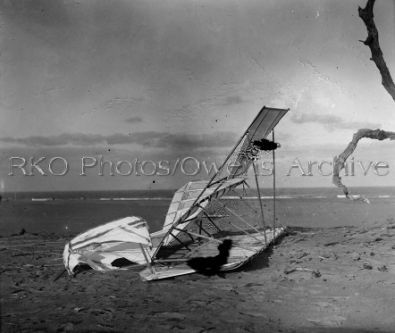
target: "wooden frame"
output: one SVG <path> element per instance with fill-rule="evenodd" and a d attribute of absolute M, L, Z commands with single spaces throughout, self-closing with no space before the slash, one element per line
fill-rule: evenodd
<path fill-rule="evenodd" d="M 246 150 L 250 149 L 253 140 L 257 139 L 258 130 L 270 112 L 275 111 L 282 111 L 282 115 L 272 114 L 269 118 L 273 123 L 271 130 L 266 132 L 265 136 L 272 132 L 272 138 L 274 142 L 274 127 L 288 110 L 272 109 L 263 113 L 267 108 L 263 107 L 251 124 L 239 139 L 218 170 L 203 187 L 191 206 L 179 217 L 174 222 L 153 252 L 151 260 L 152 265 L 162 265 L 160 272 L 156 271 L 153 275 L 145 271 L 141 274 L 142 278 L 148 281 L 193 273 L 193 269 L 189 268 L 186 264 L 192 253 L 198 255 L 202 253 L 207 255 L 216 251 L 210 243 L 220 244 L 225 238 L 221 234 L 223 230 L 220 221 L 218 226 L 216 218 L 230 217 L 232 216 L 242 223 L 246 228 L 245 229 L 237 223 L 233 223 L 230 219 L 225 221 L 235 230 L 241 231 L 245 234 L 231 234 L 226 237 L 234 241 L 228 264 L 223 266 L 223 270 L 230 270 L 239 267 L 266 249 L 272 241 L 286 229 L 276 227 L 276 204 L 275 155 L 272 151 L 273 169 L 273 218 L 272 229 L 268 228 L 268 223 L 266 222 L 259 183 L 257 167 L 255 161 L 246 160 L 247 166 L 253 165 L 255 183 L 259 204 L 259 210 L 261 230 L 251 224 L 241 215 L 220 201 L 220 197 L 227 191 L 231 191 L 242 184 L 245 192 L 245 185 L 249 187 L 245 180 L 233 182 L 228 182 L 234 178 L 221 177 L 226 164 L 239 147 Z M 210 203 L 214 203 L 218 206 L 217 210 L 222 208 L 231 215 L 223 215 L 213 216 L 208 209 Z M 207 219 L 217 230 L 217 239 L 203 227 L 203 218 Z M 162 247 L 173 249 L 170 255 L 179 253 L 182 258 L 176 258 L 166 257 L 166 252 L 160 255 Z M 169 243 L 168 236 L 172 238 L 189 252 L 180 252 Z M 186 234 L 193 242 L 187 244 L 177 237 L 178 233 Z M 244 152 L 243 159 L 254 157 L 255 151 L 250 157 L 243 149 L 237 152 L 237 159 Z M 189 223 L 194 223 L 198 231 L 187 230 Z M 243 203 L 247 203 L 244 198 L 246 191 L 243 195 L 238 195 Z M 195 239 L 206 240 L 203 244 L 197 244 Z M 177 265 L 175 266 L 166 266 L 165 263 Z M 272 125 L 265 125 L 265 131 Z M 235 176 L 239 167 L 236 166 Z M 208 203 L 202 204 L 207 199 Z M 173 230 L 179 232 L 173 234 Z M 254 123 L 258 119 L 258 124 Z"/>

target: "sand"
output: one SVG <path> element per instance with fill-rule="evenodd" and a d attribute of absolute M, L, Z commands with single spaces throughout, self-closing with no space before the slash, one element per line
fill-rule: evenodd
<path fill-rule="evenodd" d="M 60 259 L 65 239 L 61 238 L 28 234 L 0 238 L 1 282 L 1 332 L 251 332 L 393 332 L 395 328 L 395 220 L 385 219 L 367 228 L 353 226 L 322 229 L 291 229 L 288 235 L 250 264 L 239 271 L 226 274 L 225 278 L 217 276 L 209 277 L 196 274 L 173 279 L 149 283 L 141 281 L 136 270 L 118 271 L 105 274 L 93 271 L 84 272 L 73 278 L 65 276 L 53 281 L 63 267 Z"/>

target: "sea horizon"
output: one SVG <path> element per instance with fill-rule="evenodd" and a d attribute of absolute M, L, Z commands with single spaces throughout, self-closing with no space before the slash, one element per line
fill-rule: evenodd
<path fill-rule="evenodd" d="M 171 199 L 177 189 L 138 189 L 134 190 L 73 190 L 33 191 L 4 191 L 1 194 L 3 200 L 16 200 L 37 199 L 60 200 L 81 200 L 104 199 L 120 200 L 125 199 L 148 200 Z M 285 196 L 289 198 L 301 196 L 302 197 L 316 196 L 329 197 L 342 196 L 343 194 L 341 190 L 333 186 L 331 187 L 280 187 L 276 188 L 276 196 L 280 198 Z M 379 196 L 384 195 L 395 196 L 395 186 L 360 186 L 356 187 L 350 187 L 350 193 L 355 194 L 363 194 L 369 196 Z M 262 198 L 273 196 L 273 188 L 264 187 L 260 189 Z M 251 188 L 247 190 L 246 196 L 256 196 L 256 189 Z"/>
<path fill-rule="evenodd" d="M 0 236 L 18 233 L 23 229 L 28 232 L 49 233 L 71 236 L 95 226 L 127 216 L 139 216 L 147 220 L 153 233 L 161 228 L 175 190 L 130 190 L 116 191 L 103 191 L 21 192 L 9 197 L 3 194 L 0 209 Z M 325 187 L 323 188 L 280 188 L 276 193 L 276 214 L 280 223 L 289 226 L 312 227 L 332 227 L 350 225 L 369 225 L 375 222 L 378 217 L 384 219 L 392 219 L 395 215 L 394 209 L 395 187 L 351 187 L 351 193 L 362 195 L 370 200 L 370 205 L 345 199 L 342 191 L 335 187 Z M 273 197 L 271 189 L 266 188 L 261 191 L 265 211 L 270 221 L 273 210 Z M 257 191 L 247 188 L 246 199 L 257 199 Z M 238 200 L 237 194 L 227 193 L 228 197 L 223 199 Z"/>

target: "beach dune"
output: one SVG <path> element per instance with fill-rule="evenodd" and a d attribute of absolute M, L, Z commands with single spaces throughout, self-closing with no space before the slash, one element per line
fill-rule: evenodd
<path fill-rule="evenodd" d="M 89 270 L 74 277 L 63 276 L 56 281 L 54 279 L 62 269 L 61 252 L 66 239 L 57 237 L 50 238 L 28 234 L 3 238 L 0 243 L 1 275 L 1 332 L 69 331 L 82 332 L 263 332 L 366 332 L 393 331 L 395 320 L 393 316 L 395 273 L 395 220 L 385 220 L 368 227 L 310 228 L 290 228 L 288 235 L 242 270 L 228 274 L 223 278 L 217 276 L 209 277 L 197 274 L 153 283 L 142 282 L 135 270 L 101 273 Z"/>

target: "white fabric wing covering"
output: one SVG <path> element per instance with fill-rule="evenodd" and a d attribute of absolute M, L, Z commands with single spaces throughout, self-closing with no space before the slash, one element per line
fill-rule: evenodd
<path fill-rule="evenodd" d="M 119 267 L 112 264 L 114 260 L 124 258 L 135 264 L 147 264 L 146 257 L 150 251 L 152 245 L 146 221 L 139 217 L 127 217 L 114 221 L 110 222 L 87 231 L 77 236 L 66 244 L 63 255 L 63 259 L 66 269 L 69 274 L 73 274 L 74 268 L 80 264 L 86 264 L 95 270 L 104 271 L 119 269 Z"/>
<path fill-rule="evenodd" d="M 281 119 L 288 111 L 288 109 L 279 109 L 273 108 L 263 107 L 256 117 L 247 130 L 246 135 L 244 139 L 237 148 L 234 153 L 234 158 L 229 165 L 235 165 L 229 169 L 230 174 L 228 178 L 238 177 L 239 176 L 247 171 L 251 164 L 251 161 L 246 154 L 246 150 L 251 146 L 251 142 L 255 140 L 259 140 L 267 137 L 269 134 L 275 127 Z"/>

